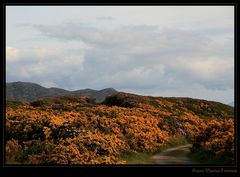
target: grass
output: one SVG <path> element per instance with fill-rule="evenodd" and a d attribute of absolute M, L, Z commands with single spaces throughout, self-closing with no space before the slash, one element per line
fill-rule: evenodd
<path fill-rule="evenodd" d="M 126 164 L 153 164 L 152 157 L 154 155 L 157 153 L 159 153 L 169 148 L 171 148 L 187 144 L 189 144 L 185 137 L 175 135 L 175 136 L 170 137 L 167 143 L 165 144 L 160 148 L 157 151 L 153 152 L 129 152 L 121 155 L 122 160 L 125 160 L 126 162 Z"/>
<path fill-rule="evenodd" d="M 122 154 L 122 159 L 126 161 L 127 164 L 151 164 L 153 163 L 151 158 L 153 155 L 153 153 L 147 152 L 130 152 L 128 153 L 127 153 L 123 155 Z"/>
<path fill-rule="evenodd" d="M 6 106 L 11 108 L 15 109 L 19 106 L 22 105 L 22 102 L 18 101 L 7 100 L 6 102 Z"/>

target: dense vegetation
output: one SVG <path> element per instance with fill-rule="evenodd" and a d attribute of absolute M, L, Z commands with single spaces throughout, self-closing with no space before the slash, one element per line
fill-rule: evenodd
<path fill-rule="evenodd" d="M 61 96 L 25 103 L 11 101 L 7 101 L 6 116 L 6 160 L 7 164 L 49 164 L 53 165 L 60 164 L 124 164 L 126 155 L 137 152 L 150 153 L 156 152 L 177 137 L 185 139 L 193 143 L 192 151 L 199 153 L 208 153 L 212 152 L 212 156 L 222 159 L 228 163 L 232 163 L 234 154 L 234 137 L 233 108 L 219 103 L 187 98 L 164 98 L 160 97 L 156 98 L 123 93 L 119 93 L 105 99 L 102 104 L 96 104 L 94 100 L 84 96 Z"/>
<path fill-rule="evenodd" d="M 234 162 L 234 151 L 235 153 L 234 144 L 234 126 L 233 128 L 234 120 L 232 119 L 226 119 L 224 120 L 212 120 L 208 122 L 208 124 L 203 127 L 201 131 L 196 134 L 193 142 L 193 146 L 191 150 L 193 152 L 197 155 L 198 155 L 198 159 L 201 163 L 201 161 L 205 161 L 209 163 L 214 163 L 218 162 L 220 164 L 229 164 L 233 162 Z"/>

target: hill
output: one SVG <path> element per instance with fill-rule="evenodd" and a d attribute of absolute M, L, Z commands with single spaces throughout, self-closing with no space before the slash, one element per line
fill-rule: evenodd
<path fill-rule="evenodd" d="M 191 151 L 201 157 L 206 157 L 214 162 L 220 162 L 224 164 L 230 164 L 234 163 L 234 108 L 224 104 L 216 102 L 190 98 L 160 97 L 156 97 L 144 96 L 121 92 L 109 96 L 102 102 L 96 103 L 87 96 L 77 96 L 73 95 L 63 96 L 56 96 L 30 102 L 25 102 L 7 101 L 6 110 L 5 129 L 6 145 L 6 164 L 15 164 L 66 165 L 93 164 L 122 164 L 126 163 L 126 159 L 131 159 L 131 155 L 135 156 L 142 153 L 148 154 L 159 152 L 162 148 L 179 144 L 186 142 L 192 144 Z M 87 95 L 100 92 L 103 96 L 109 94 L 108 90 L 95 91 L 90 89 L 86 89 L 81 92 Z M 41 88 L 41 93 L 46 95 L 45 88 Z M 66 92 L 55 88 L 51 90 L 57 91 Z M 32 85 L 32 90 L 34 90 L 36 85 Z M 80 94 L 77 90 L 74 94 Z"/>
<path fill-rule="evenodd" d="M 187 112 L 198 116 L 202 118 L 222 118 L 227 116 L 232 117 L 233 117 L 234 113 L 234 109 L 230 106 L 219 102 L 203 100 L 204 99 L 196 99 L 184 97 L 158 97 L 144 96 L 133 94 L 121 92 L 120 92 L 116 94 L 106 98 L 106 99 L 103 103 L 109 106 L 117 106 L 130 108 L 133 107 L 146 108 L 146 107 L 160 110 L 164 112 L 170 113 L 173 115 L 177 116 L 181 115 L 185 112 Z"/>
<path fill-rule="evenodd" d="M 6 100 L 25 101 L 30 102 L 45 98 L 47 98 L 55 96 L 62 96 L 67 95 L 80 96 L 82 95 L 87 96 L 91 98 L 95 98 L 97 102 L 101 102 L 102 101 L 108 96 L 110 96 L 118 92 L 116 90 L 112 88 L 108 88 L 101 90 L 84 89 L 82 90 L 70 91 L 58 88 L 46 88 L 34 83 L 24 82 L 15 82 L 11 83 L 7 83 L 6 86 Z"/>

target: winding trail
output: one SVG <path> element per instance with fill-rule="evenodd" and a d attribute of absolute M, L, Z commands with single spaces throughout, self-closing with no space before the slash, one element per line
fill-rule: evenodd
<path fill-rule="evenodd" d="M 190 157 L 186 156 L 190 153 L 190 150 L 191 144 L 186 144 L 188 145 L 184 145 L 173 148 L 166 149 L 166 150 L 154 155 L 152 158 L 154 164 L 194 164 L 194 162 L 188 158 Z"/>

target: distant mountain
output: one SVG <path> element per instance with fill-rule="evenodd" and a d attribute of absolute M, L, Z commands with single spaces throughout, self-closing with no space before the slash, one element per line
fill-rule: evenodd
<path fill-rule="evenodd" d="M 73 95 L 78 96 L 82 95 L 87 96 L 91 98 L 95 98 L 97 102 L 101 102 L 102 101 L 108 96 L 118 93 L 119 92 L 112 88 L 108 88 L 101 90 L 84 89 L 82 90 L 70 91 L 58 88 L 46 88 L 34 83 L 24 82 L 14 82 L 10 83 L 6 83 L 6 98 L 7 100 L 26 101 L 34 101 L 39 99 L 51 97 L 56 96 Z"/>
<path fill-rule="evenodd" d="M 75 95 L 81 95 L 88 96 L 92 98 L 94 98 L 99 102 L 104 101 L 105 98 L 114 94 L 118 93 L 115 89 L 111 88 L 106 88 L 101 90 L 97 91 L 99 90 L 86 89 L 74 91 L 72 92 L 74 96 Z"/>

